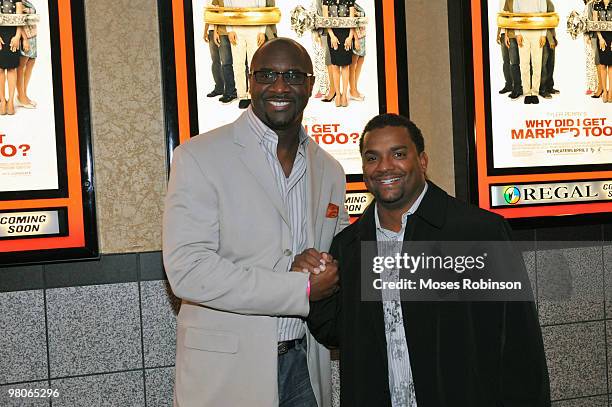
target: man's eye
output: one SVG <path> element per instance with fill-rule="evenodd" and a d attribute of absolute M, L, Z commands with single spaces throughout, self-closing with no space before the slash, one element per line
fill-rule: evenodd
<path fill-rule="evenodd" d="M 377 159 L 376 158 L 375 156 L 366 156 L 365 158 L 367 162 L 373 161 Z"/>
<path fill-rule="evenodd" d="M 407 155 L 403 152 L 395 152 L 394 155 L 394 157 L 398 158 L 402 158 L 406 156 Z"/>
<path fill-rule="evenodd" d="M 273 72 L 264 72 L 260 75 L 262 75 L 262 77 L 269 80 L 274 78 L 277 75 Z"/>

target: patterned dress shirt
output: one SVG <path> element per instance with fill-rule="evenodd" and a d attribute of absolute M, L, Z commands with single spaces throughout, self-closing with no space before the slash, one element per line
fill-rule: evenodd
<path fill-rule="evenodd" d="M 392 407 L 417 407 L 416 398 L 403 320 L 399 290 L 382 289 L 382 299 L 387 347 L 389 386 Z M 402 227 L 398 233 L 384 228 L 380 224 L 377 207 L 375 207 L 375 216 L 378 252 L 378 256 L 393 257 L 402 251 L 405 230 L 408 217 L 416 211 L 428 188 L 426 183 L 424 189 L 410 209 L 402 217 Z M 381 275 L 383 282 L 394 281 L 399 281 L 399 271 L 396 267 L 391 269 L 385 268 Z"/>
<path fill-rule="evenodd" d="M 291 173 L 286 177 L 277 156 L 278 135 L 265 125 L 254 113 L 250 107 L 245 113 L 251 130 L 257 138 L 270 166 L 271 174 L 275 180 L 281 197 L 286 209 L 292 233 L 292 257 L 306 249 L 307 239 L 306 235 L 307 229 L 306 225 L 307 211 L 306 203 L 307 185 L 307 173 L 306 146 L 310 139 L 302 127 L 299 136 L 299 145 Z M 278 317 L 278 342 L 303 338 L 306 332 L 305 320 L 298 318 Z M 306 295 L 306 287 L 304 287 L 304 295 Z M 293 258 L 287 270 L 289 271 Z"/>

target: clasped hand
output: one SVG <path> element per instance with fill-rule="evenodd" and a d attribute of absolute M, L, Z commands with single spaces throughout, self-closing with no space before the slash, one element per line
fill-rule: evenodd
<path fill-rule="evenodd" d="M 324 299 L 330 296 L 339 290 L 339 285 L 338 264 L 329 253 L 320 252 L 311 247 L 295 257 L 291 267 L 291 271 L 309 273 L 310 285 L 310 301 L 316 301 Z"/>

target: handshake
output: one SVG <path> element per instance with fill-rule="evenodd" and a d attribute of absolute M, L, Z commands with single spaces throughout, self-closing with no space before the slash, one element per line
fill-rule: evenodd
<path fill-rule="evenodd" d="M 323 252 L 322 253 L 311 247 L 295 257 L 291 267 L 291 271 L 309 273 L 310 289 L 309 301 L 318 301 L 326 298 L 334 294 L 339 291 L 339 287 L 338 262 L 329 253 Z"/>

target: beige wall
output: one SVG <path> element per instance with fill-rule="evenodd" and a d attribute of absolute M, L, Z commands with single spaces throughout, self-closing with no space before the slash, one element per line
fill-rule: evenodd
<path fill-rule="evenodd" d="M 129 12 L 110 12 L 107 1 L 86 0 L 86 15 L 95 175 L 96 198 L 100 247 L 102 253 L 117 253 L 161 250 L 161 219 L 166 180 L 159 37 L 156 0 L 119 0 L 113 3 L 113 10 L 124 10 Z M 407 23 L 410 113 L 412 118 L 423 130 L 430 159 L 429 177 L 450 193 L 454 193 L 454 182 L 449 59 L 446 0 L 407 0 L 406 5 Z M 440 27 L 433 32 L 430 27 Z"/>
<path fill-rule="evenodd" d="M 153 0 L 118 0 L 113 2 L 96 0 L 86 0 L 86 14 L 90 91 L 98 230 L 101 253 L 137 252 L 161 249 L 161 226 L 162 204 L 166 178 L 161 88 L 157 3 Z"/>
<path fill-rule="evenodd" d="M 408 45 L 409 96 L 411 119 L 422 129 L 425 139 L 426 151 L 430 157 L 428 173 L 430 179 L 454 196 L 455 187 L 454 178 L 454 162 L 453 149 L 449 46 L 447 4 L 447 0 L 406 0 L 407 41 Z"/>

